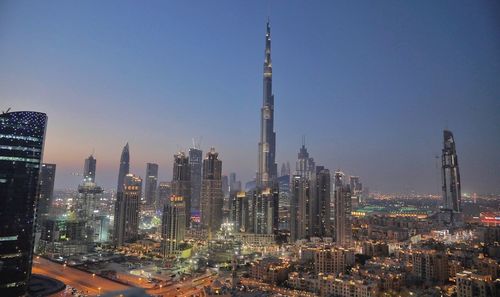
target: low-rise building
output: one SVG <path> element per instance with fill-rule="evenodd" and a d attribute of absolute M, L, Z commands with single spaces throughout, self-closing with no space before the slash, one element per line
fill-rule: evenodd
<path fill-rule="evenodd" d="M 332 296 L 341 297 L 373 297 L 377 296 L 378 292 L 378 285 L 374 282 L 367 280 L 362 280 L 347 276 L 341 277 L 336 277 L 332 275 L 326 276 L 320 276 L 319 283 L 320 290 L 319 291 L 319 296 L 322 297 Z"/>
<path fill-rule="evenodd" d="M 278 284 L 282 283 L 287 280 L 288 274 L 290 270 L 290 264 L 286 261 L 276 258 L 272 257 L 268 257 L 261 260 L 256 261 L 251 264 L 250 275 L 253 278 L 267 283 L 274 284 Z"/>
<path fill-rule="evenodd" d="M 335 246 L 333 247 L 321 248 L 317 248 L 314 252 L 314 265 L 315 273 L 317 274 L 321 273 L 326 274 L 336 274 L 345 272 L 348 267 L 354 265 L 355 261 L 355 254 L 353 249 L 348 249 L 340 247 Z"/>
<path fill-rule="evenodd" d="M 490 297 L 499 296 L 500 292 L 500 280 L 495 280 L 489 275 L 481 275 L 474 273 L 470 271 L 464 271 L 457 274 L 456 279 L 456 283 L 457 297 Z"/>
<path fill-rule="evenodd" d="M 294 289 L 299 290 L 313 292 L 318 293 L 319 291 L 319 279 L 317 275 L 305 274 L 304 274 L 297 272 L 293 272 L 289 273 L 287 282 L 288 286 Z"/>

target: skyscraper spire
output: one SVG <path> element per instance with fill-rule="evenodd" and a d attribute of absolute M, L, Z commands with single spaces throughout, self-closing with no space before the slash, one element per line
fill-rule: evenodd
<path fill-rule="evenodd" d="M 257 178 L 257 186 L 262 187 L 269 186 L 277 177 L 277 165 L 275 161 L 276 146 L 276 136 L 274 130 L 274 96 L 272 92 L 272 73 L 271 50 L 271 30 L 269 20 L 267 22 L 265 54 L 263 74 L 263 105 L 261 109 L 261 135 L 259 145 L 259 160 Z"/>

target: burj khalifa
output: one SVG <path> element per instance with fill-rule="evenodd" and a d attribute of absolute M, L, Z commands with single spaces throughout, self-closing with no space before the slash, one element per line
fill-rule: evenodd
<path fill-rule="evenodd" d="M 259 154 L 258 165 L 258 170 L 256 182 L 258 187 L 270 187 L 277 177 L 277 165 L 275 160 L 276 154 L 276 134 L 274 131 L 274 96 L 272 92 L 272 73 L 271 50 L 271 35 L 270 24 L 268 20 L 267 24 L 266 39 L 265 55 L 263 77 L 263 104 L 261 110 L 261 124 L 260 141 L 258 145 Z"/>

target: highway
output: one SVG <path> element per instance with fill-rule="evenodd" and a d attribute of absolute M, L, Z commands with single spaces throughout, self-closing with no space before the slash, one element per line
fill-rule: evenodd
<path fill-rule="evenodd" d="M 96 296 L 105 293 L 118 290 L 123 290 L 129 288 L 129 286 L 123 285 L 95 275 L 64 265 L 52 262 L 40 257 L 34 257 L 32 272 L 38 274 L 45 275 L 59 280 L 67 285 L 73 287 L 82 292 L 88 292 L 89 295 L 94 295 Z"/>
<path fill-rule="evenodd" d="M 35 257 L 33 263 L 33 273 L 44 275 L 57 279 L 69 286 L 74 288 L 91 296 L 97 296 L 108 292 L 124 290 L 130 288 L 131 286 L 124 285 L 98 276 L 90 273 L 79 270 L 63 264 L 56 263 L 40 257 Z M 182 297 L 190 297 L 194 295 L 200 295 L 202 287 L 210 284 L 216 277 L 214 276 L 209 276 L 201 281 L 193 285 L 192 280 L 190 279 L 167 286 L 155 289 L 151 289 L 151 284 L 129 275 L 126 280 L 130 282 L 136 287 L 140 287 L 145 288 L 147 293 L 153 295 L 162 295 L 165 297 L 175 296 Z M 134 279 L 139 281 L 134 283 Z M 53 296 L 62 296 L 57 294 Z"/>

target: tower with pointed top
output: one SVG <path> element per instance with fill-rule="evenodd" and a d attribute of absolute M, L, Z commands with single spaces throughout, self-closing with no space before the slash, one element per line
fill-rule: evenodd
<path fill-rule="evenodd" d="M 442 154 L 442 174 L 443 208 L 455 212 L 461 212 L 461 190 L 460 175 L 454 137 L 452 132 L 448 130 L 444 130 L 443 135 L 444 138 Z"/>
<path fill-rule="evenodd" d="M 127 174 L 129 173 L 130 165 L 129 145 L 128 142 L 127 142 L 122 151 L 120 161 L 119 172 L 118 176 L 117 193 L 123 192 L 124 179 Z"/>
<path fill-rule="evenodd" d="M 258 145 L 259 152 L 257 180 L 257 187 L 266 187 L 271 185 L 277 177 L 277 165 L 275 160 L 276 154 L 276 134 L 274 131 L 274 96 L 272 90 L 272 73 L 271 50 L 271 33 L 269 19 L 267 23 L 265 55 L 263 74 L 263 104 L 261 110 L 261 124 L 260 141 Z"/>

